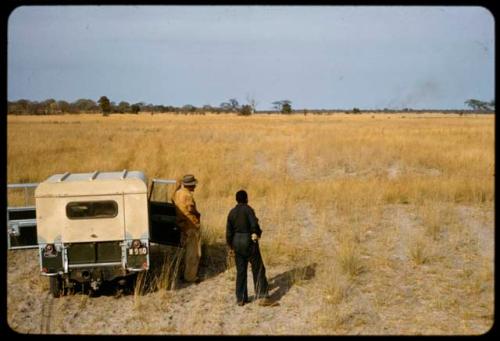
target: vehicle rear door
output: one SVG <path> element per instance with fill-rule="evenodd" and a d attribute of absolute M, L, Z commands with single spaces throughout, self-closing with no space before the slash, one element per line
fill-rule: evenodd
<path fill-rule="evenodd" d="M 176 181 L 168 179 L 153 179 L 151 185 L 148 198 L 150 241 L 155 243 L 173 246 L 180 247 L 180 229 L 176 223 L 176 215 L 175 206 L 171 201 L 171 197 L 175 188 Z"/>

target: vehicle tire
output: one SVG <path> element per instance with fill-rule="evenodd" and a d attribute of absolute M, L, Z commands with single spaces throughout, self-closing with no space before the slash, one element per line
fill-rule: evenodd
<path fill-rule="evenodd" d="M 50 292 L 54 298 L 57 298 L 61 296 L 62 290 L 62 281 L 60 276 L 58 274 L 57 276 L 53 276 L 49 277 L 50 285 Z"/>

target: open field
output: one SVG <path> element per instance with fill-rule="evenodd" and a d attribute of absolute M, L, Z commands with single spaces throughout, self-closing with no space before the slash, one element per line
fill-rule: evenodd
<path fill-rule="evenodd" d="M 22 333 L 123 334 L 477 334 L 486 333 L 493 324 L 494 298 L 494 115 L 402 114 L 260 116 L 244 117 L 229 115 L 119 115 L 9 116 L 7 120 L 8 183 L 40 182 L 54 173 L 133 170 L 142 170 L 151 178 L 178 178 L 187 173 L 194 173 L 200 181 L 194 196 L 202 216 L 203 244 L 202 275 L 206 278 L 200 284 L 115 297 L 108 295 L 92 298 L 79 294 L 53 299 L 47 298 L 48 280 L 38 275 L 39 265 L 36 250 L 8 252 L 7 322 L 15 330 Z M 246 188 L 263 230 L 261 247 L 276 307 L 261 307 L 253 303 L 237 308 L 234 296 L 234 268 L 227 267 L 224 240 L 226 215 L 234 205 L 234 192 Z M 9 204 L 20 202 L 22 196 L 9 198 Z M 249 277 L 249 295 L 254 292 Z"/>

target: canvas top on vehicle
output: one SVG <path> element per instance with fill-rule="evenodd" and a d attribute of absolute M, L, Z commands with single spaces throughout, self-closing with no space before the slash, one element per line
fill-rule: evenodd
<path fill-rule="evenodd" d="M 131 194 L 140 194 L 147 193 L 147 180 L 143 172 L 137 171 L 129 171 L 125 170 L 121 172 L 106 172 L 80 173 L 71 173 L 57 174 L 53 175 L 38 185 L 35 191 L 35 198 L 54 197 L 68 197 L 96 195 Z"/>
<path fill-rule="evenodd" d="M 65 243 L 106 241 L 130 239 L 149 239 L 148 218 L 147 185 L 145 174 L 139 171 L 129 171 L 125 170 L 121 172 L 65 173 L 61 174 L 55 174 L 39 184 L 35 191 L 37 227 L 37 234 L 39 243 L 49 243 L 60 241 Z"/>

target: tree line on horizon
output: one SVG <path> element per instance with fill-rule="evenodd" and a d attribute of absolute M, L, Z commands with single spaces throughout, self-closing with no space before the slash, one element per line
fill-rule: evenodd
<path fill-rule="evenodd" d="M 246 99 L 248 103 L 241 105 L 236 98 L 230 98 L 227 102 L 223 102 L 218 106 L 206 105 L 199 107 L 189 104 L 181 106 L 147 104 L 143 102 L 140 102 L 131 104 L 125 100 L 118 103 L 111 101 L 106 96 L 102 96 L 96 101 L 84 98 L 71 102 L 61 100 L 49 99 L 42 101 L 31 101 L 26 99 L 22 99 L 15 101 L 8 101 L 7 113 L 10 115 L 44 115 L 89 113 L 102 114 L 106 116 L 110 114 L 123 114 L 127 113 L 138 114 L 139 112 L 160 113 L 199 114 L 204 114 L 207 112 L 219 114 L 222 113 L 236 113 L 240 115 L 246 116 L 257 113 L 256 106 L 256 101 L 253 99 Z M 273 110 L 267 110 L 257 112 L 259 113 L 278 113 L 287 114 L 298 113 L 309 114 L 332 112 L 342 112 L 355 114 L 359 114 L 363 111 L 376 112 L 422 112 L 429 111 L 452 112 L 463 112 L 468 110 L 449 109 L 451 110 L 413 109 L 409 108 L 395 109 L 370 109 L 362 110 L 356 107 L 351 110 L 339 109 L 303 109 L 297 110 L 292 108 L 292 102 L 289 100 L 272 101 Z M 495 111 L 495 100 L 487 102 L 475 99 L 469 99 L 463 103 L 471 108 L 470 111 L 482 113 Z"/>
<path fill-rule="evenodd" d="M 61 100 L 49 99 L 41 101 L 33 101 L 26 99 L 20 99 L 16 101 L 8 101 L 8 114 L 21 115 L 19 114 L 41 115 L 89 113 L 100 113 L 104 114 L 119 113 L 129 113 L 136 114 L 140 112 L 161 113 L 171 112 L 178 113 L 194 113 L 207 112 L 220 113 L 237 112 L 243 114 L 251 114 L 255 112 L 256 102 L 252 100 L 249 104 L 241 105 L 236 99 L 232 98 L 218 106 L 205 105 L 200 107 L 188 104 L 182 106 L 162 105 L 147 104 L 143 102 L 134 103 L 132 104 L 126 101 L 121 101 L 117 103 L 109 100 L 107 96 L 102 96 L 96 101 L 84 98 L 71 102 Z M 273 102 L 274 107 L 279 109 L 283 113 L 291 112 L 291 101 L 287 100 Z"/>

